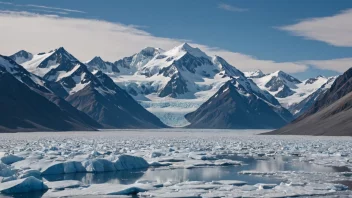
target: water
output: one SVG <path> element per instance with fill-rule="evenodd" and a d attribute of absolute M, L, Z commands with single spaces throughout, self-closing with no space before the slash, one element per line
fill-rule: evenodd
<path fill-rule="evenodd" d="M 297 157 L 292 157 L 282 156 L 274 158 L 259 158 L 235 156 L 226 156 L 225 158 L 244 162 L 247 165 L 239 166 L 207 167 L 188 169 L 151 168 L 144 170 L 139 170 L 99 173 L 81 173 L 58 175 L 48 175 L 43 177 L 49 181 L 77 180 L 87 184 L 99 184 L 103 183 L 126 184 L 130 184 L 134 183 L 138 180 L 155 180 L 160 183 L 164 183 L 168 181 L 180 182 L 187 181 L 202 181 L 231 180 L 240 180 L 252 185 L 258 183 L 263 183 L 278 184 L 283 181 L 281 180 L 269 177 L 263 177 L 239 174 L 240 171 L 253 170 L 265 172 L 278 171 L 294 171 L 317 172 L 335 172 L 350 171 L 347 169 L 332 167 L 325 167 L 308 163 L 309 162 L 300 162 Z"/>
<path fill-rule="evenodd" d="M 76 180 L 80 181 L 85 184 L 99 184 L 103 183 L 120 184 L 132 184 L 139 180 L 155 180 L 161 183 L 169 181 L 177 182 L 190 181 L 205 181 L 209 182 L 219 180 L 237 180 L 244 181 L 251 185 L 259 183 L 274 184 L 279 184 L 282 180 L 273 178 L 239 174 L 240 171 L 251 170 L 264 172 L 281 171 L 294 171 L 317 172 L 336 172 L 351 171 L 347 168 L 341 167 L 327 167 L 316 165 L 306 162 L 301 162 L 298 157 L 293 157 L 287 156 L 256 158 L 252 157 L 232 156 L 218 156 L 218 158 L 223 158 L 241 161 L 247 165 L 240 166 L 208 167 L 204 167 L 189 169 L 170 169 L 166 167 L 162 168 L 151 168 L 143 170 L 138 170 L 98 173 L 80 173 L 57 175 L 48 175 L 43 177 L 49 181 Z M 34 192 L 30 193 L 13 195 L 9 197 L 22 198 L 30 197 L 33 198 L 41 198 L 46 192 Z M 0 194 L 0 198 L 6 197 L 1 195 Z"/>

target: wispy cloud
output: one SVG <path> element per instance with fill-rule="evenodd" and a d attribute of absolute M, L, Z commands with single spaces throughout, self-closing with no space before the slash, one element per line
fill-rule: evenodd
<path fill-rule="evenodd" d="M 349 58 L 343 58 L 327 60 L 313 60 L 303 61 L 300 63 L 313 66 L 317 68 L 328 70 L 335 71 L 342 73 L 352 67 L 352 57 L 347 57 Z"/>
<path fill-rule="evenodd" d="M 12 5 L 14 4 L 10 2 L 6 2 L 0 1 L 0 4 L 11 5 Z"/>
<path fill-rule="evenodd" d="M 31 9 L 28 11 L 35 12 L 39 12 L 48 13 L 57 14 L 66 15 L 70 14 L 68 12 L 58 11 L 51 10 L 39 9 Z"/>
<path fill-rule="evenodd" d="M 349 9 L 332 16 L 306 19 L 295 24 L 281 27 L 277 28 L 281 30 L 287 31 L 297 36 L 301 36 L 307 39 L 321 41 L 329 44 L 334 46 L 345 47 L 352 47 L 352 35 L 351 37 L 352 29 L 352 9 Z"/>
<path fill-rule="evenodd" d="M 6 2 L 0 1 L 0 4 L 9 5 L 9 6 L 18 7 L 23 7 L 34 8 L 30 10 L 33 11 L 35 11 L 48 12 L 60 14 L 68 14 L 68 12 L 75 13 L 86 13 L 86 12 L 79 10 L 69 9 L 65 8 L 53 7 L 40 5 L 28 4 L 17 4 L 9 2 Z"/>
<path fill-rule="evenodd" d="M 0 42 L 4 47 L 0 47 L 0 54 L 9 55 L 22 49 L 25 49 L 34 53 L 46 51 L 62 46 L 66 48 L 81 60 L 88 60 L 95 56 L 100 55 L 106 60 L 111 61 L 115 61 L 123 57 L 131 55 L 148 46 L 159 47 L 168 50 L 185 41 L 182 39 L 159 37 L 153 35 L 148 32 L 136 28 L 132 25 L 127 25 L 99 20 L 53 16 L 24 12 L 0 11 Z M 193 46 L 198 47 L 210 55 L 217 55 L 222 57 L 234 66 L 244 71 L 257 69 L 261 69 L 265 72 L 272 72 L 278 70 L 282 70 L 292 73 L 305 71 L 307 68 L 306 64 L 291 62 L 278 62 L 271 60 L 261 60 L 249 55 L 244 54 L 188 41 Z"/>
<path fill-rule="evenodd" d="M 31 7 L 40 8 L 54 10 L 59 10 L 69 12 L 83 13 L 87 13 L 86 12 L 78 10 L 68 9 L 64 8 L 52 7 L 39 5 L 27 4 L 29 5 L 25 5 L 23 6 Z"/>
<path fill-rule="evenodd" d="M 248 9 L 237 7 L 227 4 L 223 3 L 219 3 L 221 4 L 218 4 L 218 8 L 228 11 L 235 12 L 241 12 L 248 11 Z"/>

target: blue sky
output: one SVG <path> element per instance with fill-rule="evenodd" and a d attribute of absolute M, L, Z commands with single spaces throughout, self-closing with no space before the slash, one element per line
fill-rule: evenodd
<path fill-rule="evenodd" d="M 305 69 L 290 70 L 291 64 L 274 65 L 273 70 L 278 68 L 289 72 L 302 79 L 320 74 L 329 76 L 340 73 L 349 67 L 349 63 L 352 52 L 352 46 L 349 39 L 339 35 L 341 28 L 348 34 L 350 30 L 338 26 L 338 22 L 330 21 L 325 17 L 333 17 L 352 8 L 352 1 L 344 0 L 326 0 L 322 1 L 310 0 L 266 0 L 236 0 L 230 1 L 212 0 L 187 0 L 169 1 L 155 0 L 151 1 L 133 0 L 107 0 L 103 1 L 87 0 L 62 0 L 58 1 L 36 0 L 17 0 L 13 1 L 6 1 L 13 4 L 0 3 L 0 11 L 26 11 L 32 13 L 38 13 L 43 15 L 52 14 L 68 18 L 93 19 L 120 24 L 140 30 L 158 38 L 168 38 L 178 40 L 184 40 L 209 47 L 247 55 L 259 60 L 268 60 L 279 63 L 294 62 L 304 62 Z M 326 29 L 319 27 L 315 29 L 310 29 L 313 25 L 290 27 L 288 31 L 282 28 L 302 22 L 312 20 L 312 18 L 321 19 L 321 23 L 328 29 L 335 28 L 328 36 L 322 35 Z M 258 69 L 266 70 L 267 65 L 262 67 L 258 62 Z M 341 68 L 335 70 L 335 64 L 342 64 Z M 245 71 L 247 67 L 240 65 L 240 69 Z M 342 19 L 349 25 L 347 16 Z M 103 56 L 107 49 L 98 54 Z M 21 29 L 22 33 L 26 33 L 26 29 Z M 253 66 L 248 66 L 248 70 L 252 70 Z M 235 66 L 236 61 L 230 62 Z M 28 6 L 29 3 L 36 6 Z M 120 56 L 116 51 L 116 57 Z M 7 47 L 2 45 L 1 49 Z"/>

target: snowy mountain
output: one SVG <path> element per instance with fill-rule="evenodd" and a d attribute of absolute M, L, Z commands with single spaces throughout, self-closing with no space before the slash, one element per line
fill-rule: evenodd
<path fill-rule="evenodd" d="M 190 123 L 183 117 L 188 113 L 194 111 L 218 91 L 220 87 L 233 78 L 247 90 L 252 93 L 275 106 L 280 106 L 279 102 L 268 92 L 259 88 L 255 83 L 245 77 L 243 73 L 218 56 L 210 57 L 199 49 L 191 47 L 189 44 L 185 43 L 166 51 L 156 48 L 149 47 L 130 57 L 127 57 L 115 62 L 110 66 L 100 70 L 114 80 L 120 87 L 124 89 L 136 99 L 142 105 L 161 119 L 165 123 L 172 126 L 185 126 Z M 91 72 L 97 68 L 90 60 L 87 64 Z M 112 67 L 116 67 L 119 71 L 112 71 Z"/>
<path fill-rule="evenodd" d="M 213 96 L 203 104 L 195 111 L 186 115 L 186 117 L 191 124 L 187 127 L 194 128 L 209 128 L 226 129 L 230 128 L 239 129 L 253 129 L 276 128 L 281 127 L 291 121 L 292 115 L 285 109 L 280 106 L 276 107 L 265 100 L 259 97 L 253 92 L 245 88 L 236 79 L 232 79 L 224 84 L 214 96 Z"/>
<path fill-rule="evenodd" d="M 295 117 L 298 117 L 307 111 L 315 102 L 315 101 L 319 100 L 320 96 L 321 98 L 331 86 L 336 79 L 338 77 L 336 76 L 332 77 L 329 77 L 326 83 L 325 82 L 322 86 L 298 103 L 294 104 L 290 107 L 290 111 L 296 113 L 294 113 Z M 305 81 L 304 80 L 305 84 L 312 84 L 317 81 L 320 79 L 318 78 L 325 78 L 320 76 L 319 76 L 316 78 L 311 78 Z"/>
<path fill-rule="evenodd" d="M 290 124 L 280 129 L 269 133 L 270 134 L 283 134 L 306 135 L 317 135 L 340 136 L 351 136 L 352 134 L 352 68 L 351 68 L 336 79 L 329 89 L 327 89 L 323 95 L 319 96 L 311 107 L 303 114 Z"/>
<path fill-rule="evenodd" d="M 293 114 L 296 116 L 304 112 L 301 111 L 307 109 L 302 106 L 309 106 L 310 103 L 305 104 L 303 103 L 308 102 L 307 96 L 308 97 L 315 92 L 317 96 L 319 92 L 318 90 L 325 84 L 331 85 L 334 78 L 327 78 L 322 76 L 318 76 L 315 78 L 311 78 L 306 80 L 302 82 L 290 75 L 282 71 L 278 71 L 273 73 L 267 74 L 261 77 L 251 77 L 252 80 L 262 89 L 267 91 L 273 95 L 279 101 L 281 105 L 289 110 Z M 302 104 L 298 103 L 302 102 Z"/>
<path fill-rule="evenodd" d="M 167 127 L 160 120 L 141 106 L 127 93 L 116 85 L 111 85 L 112 80 L 107 75 L 103 78 L 109 78 L 103 81 L 96 75 L 101 74 L 100 69 L 107 71 L 111 65 L 97 57 L 88 63 L 90 67 L 81 62 L 63 48 L 62 47 L 47 53 L 41 53 L 36 55 L 29 61 L 22 64 L 28 70 L 40 76 L 47 81 L 59 84 L 64 90 L 60 95 L 73 105 L 77 109 L 84 112 L 104 126 L 106 128 L 154 128 Z"/>
<path fill-rule="evenodd" d="M 10 56 L 8 56 L 18 64 L 21 64 L 30 60 L 33 58 L 33 55 L 30 53 L 24 50 L 22 50 L 18 52 Z"/>
<path fill-rule="evenodd" d="M 151 113 L 146 110 L 140 105 L 125 91 L 119 87 L 105 74 L 99 71 L 94 74 L 95 79 L 98 79 L 99 83 L 91 82 L 81 90 L 68 96 L 67 99 L 74 107 L 85 112 L 108 128 L 156 128 L 167 127 L 156 117 Z"/>
<path fill-rule="evenodd" d="M 265 74 L 260 70 L 256 70 L 254 71 L 244 72 L 245 76 L 248 78 L 260 78 L 265 76 Z"/>
<path fill-rule="evenodd" d="M 110 62 L 104 61 L 103 61 L 101 57 L 97 56 L 91 60 L 87 62 L 86 63 L 86 64 L 91 72 L 97 71 L 99 70 L 103 71 L 107 73 L 115 73 L 113 72 L 119 73 L 120 71 L 115 64 Z"/>
<path fill-rule="evenodd" d="M 96 128 L 101 128 L 101 125 L 82 112 L 73 107 L 63 99 L 55 95 L 55 91 L 58 91 L 58 86 L 30 73 L 11 59 L 0 55 L 0 60 L 1 86 L 0 90 L 1 94 L 1 105 L 2 115 L 0 119 L 0 127 L 2 131 L 46 131 L 59 130 L 63 131 L 70 130 L 93 130 Z"/>

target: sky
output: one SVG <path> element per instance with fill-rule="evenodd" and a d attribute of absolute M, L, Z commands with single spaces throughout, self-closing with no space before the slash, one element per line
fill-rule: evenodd
<path fill-rule="evenodd" d="M 321 75 L 330 76 L 340 74 L 352 66 L 352 1 L 346 0 L 326 0 L 322 1 L 310 0 L 210 0 L 154 0 L 148 1 L 138 0 L 62 0 L 58 1 L 38 0 L 0 0 L 0 54 L 10 55 L 22 49 L 35 53 L 51 50 L 62 46 L 82 61 L 86 61 L 100 55 L 106 61 L 115 61 L 123 57 L 131 55 L 148 46 L 161 48 L 167 50 L 185 42 L 204 51 L 208 54 L 221 56 L 231 64 L 242 71 L 249 71 L 259 69 L 266 73 L 281 70 L 287 72 L 300 79 Z"/>

